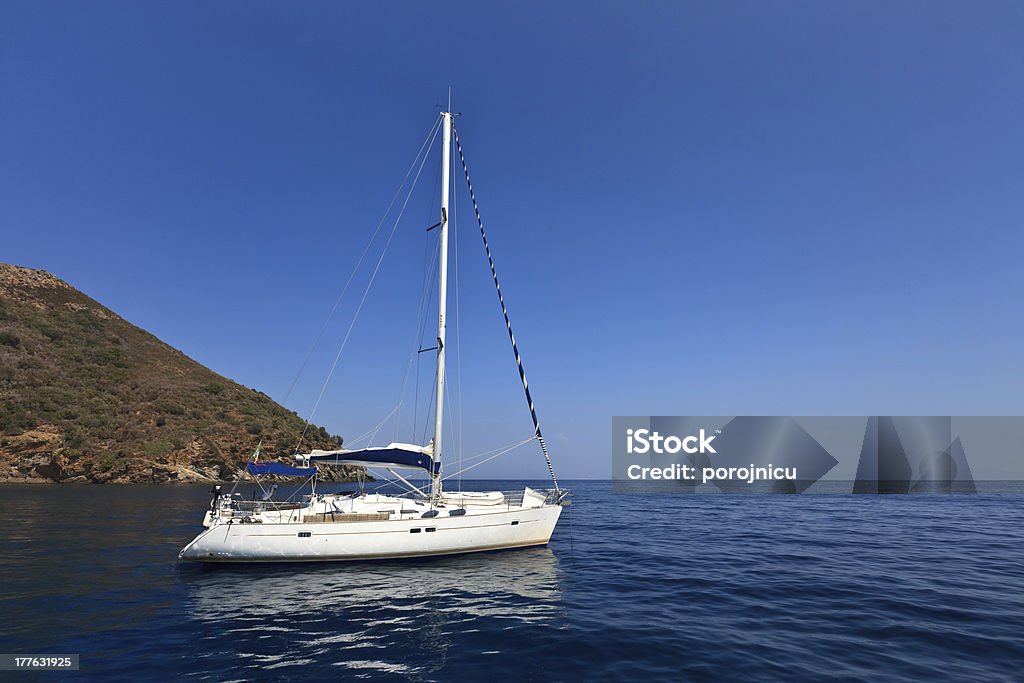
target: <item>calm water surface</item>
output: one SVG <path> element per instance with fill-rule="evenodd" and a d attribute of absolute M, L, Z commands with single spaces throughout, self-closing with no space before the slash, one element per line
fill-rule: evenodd
<path fill-rule="evenodd" d="M 0 486 L 0 578 L 0 651 L 14 653 L 81 653 L 80 672 L 35 674 L 37 680 L 135 680 L 176 676 L 209 681 L 355 679 L 432 681 L 621 679 L 672 680 L 817 681 L 829 676 L 851 681 L 1024 681 L 1024 486 L 1012 485 L 978 495 L 625 496 L 613 494 L 608 482 L 572 482 L 576 503 L 564 514 L 549 548 L 406 562 L 211 568 L 177 564 L 177 551 L 198 532 L 208 487 L 116 487 Z M 495 488 L 483 481 L 467 488 Z"/>

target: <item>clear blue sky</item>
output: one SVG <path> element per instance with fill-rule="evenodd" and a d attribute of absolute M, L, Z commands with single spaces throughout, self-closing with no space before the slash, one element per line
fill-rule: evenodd
<path fill-rule="evenodd" d="M 1024 414 L 1022 221 L 1024 209 L 1024 4 L 1004 2 L 545 3 L 496 6 L 492 3 L 3 2 L 0 12 L 0 261 L 47 269 L 226 376 L 280 399 L 451 85 L 460 128 L 512 316 L 558 471 L 565 478 L 609 475 L 610 416 L 617 414 Z M 350 437 L 369 428 L 395 403 L 412 335 L 436 168 L 430 162 L 395 245 L 315 421 Z M 460 204 L 466 455 L 526 437 L 531 428 L 478 240 L 465 202 Z M 288 406 L 306 414 L 352 313 L 344 304 Z M 541 456 L 532 446 L 473 473 L 494 476 L 545 476 Z"/>

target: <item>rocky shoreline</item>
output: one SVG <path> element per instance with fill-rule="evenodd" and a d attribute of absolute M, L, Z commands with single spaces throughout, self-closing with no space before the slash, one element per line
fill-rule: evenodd
<path fill-rule="evenodd" d="M 48 272 L 0 263 L 0 482 L 94 484 L 233 482 L 259 443 L 263 460 L 289 461 L 292 450 L 336 449 L 343 440 L 306 421 L 264 393 L 217 374 Z M 327 481 L 353 481 L 359 468 L 323 468 L 321 479 Z"/>
<path fill-rule="evenodd" d="M 231 483 L 244 476 L 243 463 L 206 462 L 202 463 L 158 461 L 142 456 L 124 458 L 108 469 L 94 466 L 95 458 L 71 458 L 59 452 L 54 454 L 38 453 L 19 458 L 16 466 L 0 466 L 0 483 L 37 484 L 167 484 L 190 483 Z M 358 467 L 321 468 L 318 480 L 329 482 L 344 482 L 357 481 L 360 475 L 365 473 Z M 274 481 L 287 479 L 270 476 L 267 480 Z"/>

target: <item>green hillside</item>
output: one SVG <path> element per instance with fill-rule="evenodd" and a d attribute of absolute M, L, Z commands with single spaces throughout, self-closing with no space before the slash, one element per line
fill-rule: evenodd
<path fill-rule="evenodd" d="M 264 453 L 285 459 L 294 447 L 305 421 L 265 395 L 216 374 L 47 272 L 0 263 L 0 481 L 113 482 L 158 482 L 232 478 L 262 438 Z M 337 443 L 323 428 L 310 426 L 301 448 L 330 448 Z"/>

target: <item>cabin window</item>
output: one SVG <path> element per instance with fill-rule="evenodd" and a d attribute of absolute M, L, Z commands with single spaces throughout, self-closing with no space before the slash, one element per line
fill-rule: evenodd
<path fill-rule="evenodd" d="M 519 524 L 519 521 L 517 520 L 511 522 L 511 525 L 514 526 Z"/>
<path fill-rule="evenodd" d="M 424 530 L 427 532 L 434 532 L 436 531 L 436 527 L 428 527 Z"/>
<path fill-rule="evenodd" d="M 300 538 L 307 538 L 311 537 L 311 532 L 307 531 L 303 531 L 305 532 L 298 532 L 297 536 Z"/>
<path fill-rule="evenodd" d="M 411 528 L 410 531 L 410 533 L 419 533 L 421 532 L 421 528 Z"/>

